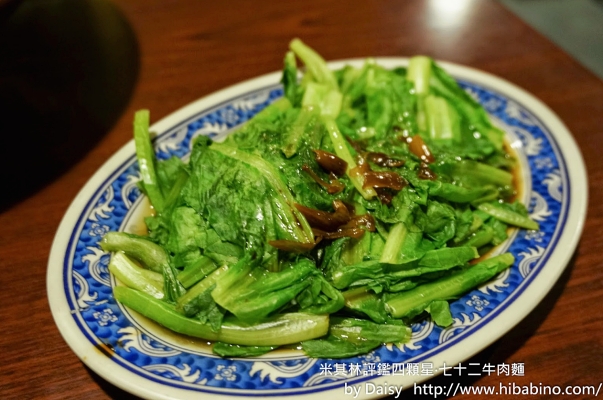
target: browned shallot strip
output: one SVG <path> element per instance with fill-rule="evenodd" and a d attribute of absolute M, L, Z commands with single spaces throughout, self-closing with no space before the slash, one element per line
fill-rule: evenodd
<path fill-rule="evenodd" d="M 435 172 L 434 172 L 429 168 L 428 164 L 422 162 L 419 169 L 417 173 L 418 178 L 425 180 L 436 180 L 437 176 Z"/>
<path fill-rule="evenodd" d="M 404 141 L 408 144 L 410 151 L 422 161 L 426 163 L 432 163 L 436 160 L 428 147 L 423 140 L 418 134 L 411 137 L 409 136 L 403 136 L 399 138 Z"/>
<path fill-rule="evenodd" d="M 363 157 L 358 157 L 357 162 L 357 167 L 351 170 L 350 174 L 362 175 L 364 180 L 363 188 L 373 187 L 376 191 L 380 200 L 383 204 L 390 204 L 393 196 L 390 190 L 399 191 L 407 184 L 406 180 L 397 173 L 393 171 L 372 171 L 367 161 Z"/>
<path fill-rule="evenodd" d="M 340 227 L 340 229 L 348 229 L 352 228 L 363 227 L 363 229 L 367 231 L 374 232 L 376 228 L 376 224 L 373 216 L 367 213 L 368 214 L 357 215 L 353 216 L 350 221 Z"/>
<path fill-rule="evenodd" d="M 313 209 L 296 203 L 296 207 L 306 218 L 317 238 L 332 239 L 343 237 L 361 238 L 365 231 L 375 231 L 375 220 L 370 214 L 357 215 L 353 215 L 349 207 L 342 200 L 334 200 L 333 203 L 334 212 L 331 213 Z"/>
<path fill-rule="evenodd" d="M 389 190 L 386 188 L 376 188 L 375 190 L 379 199 L 381 203 L 387 205 L 391 204 L 394 195 L 391 190 Z"/>
<path fill-rule="evenodd" d="M 325 231 L 330 232 L 334 231 L 339 227 L 349 221 L 352 217 L 346 205 L 340 200 L 334 200 L 333 203 L 334 212 L 331 213 L 310 208 L 299 204 L 295 204 L 296 208 L 303 214 L 312 228 L 316 228 Z"/>
<path fill-rule="evenodd" d="M 369 164 L 366 162 L 365 158 L 364 158 L 359 155 L 356 158 L 357 166 L 354 168 L 350 170 L 350 176 L 357 176 L 362 175 L 363 177 L 366 173 L 371 171 Z"/>
<path fill-rule="evenodd" d="M 364 174 L 364 181 L 363 188 L 371 187 L 376 188 L 389 188 L 398 191 L 402 189 L 406 184 L 405 180 L 398 173 L 391 171 L 369 171 Z"/>
<path fill-rule="evenodd" d="M 366 231 L 375 232 L 375 219 L 369 214 L 365 214 L 363 215 L 358 215 L 354 216 L 345 224 L 341 226 L 334 232 L 328 232 L 323 230 L 312 228 L 315 236 L 326 239 L 335 239 L 343 237 L 350 237 L 358 239 L 362 237 Z"/>
<path fill-rule="evenodd" d="M 336 155 L 326 151 L 320 150 L 313 150 L 315 154 L 315 158 L 318 164 L 329 173 L 332 173 L 339 177 L 343 176 L 346 172 L 348 166 L 347 162 Z"/>
<path fill-rule="evenodd" d="M 337 194 L 345 189 L 344 183 L 338 180 L 334 173 L 330 173 L 330 182 L 327 182 L 321 178 L 308 166 L 304 164 L 301 169 L 308 173 L 313 180 L 326 189 L 329 194 Z"/>

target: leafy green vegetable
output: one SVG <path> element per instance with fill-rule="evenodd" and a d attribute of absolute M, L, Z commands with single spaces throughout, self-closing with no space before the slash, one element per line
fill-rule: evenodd
<path fill-rule="evenodd" d="M 341 339 L 330 334 L 327 338 L 318 340 L 311 340 L 302 342 L 302 347 L 304 351 L 308 356 L 316 358 L 346 358 L 367 353 L 380 345 L 381 342 L 374 340 L 368 340 L 360 342 L 353 342 Z"/>
<path fill-rule="evenodd" d="M 328 332 L 328 316 L 299 313 L 287 313 L 264 319 L 254 324 L 249 324 L 231 317 L 225 319 L 219 331 L 215 332 L 210 325 L 193 318 L 189 318 L 177 312 L 174 306 L 164 301 L 158 300 L 147 294 L 137 290 L 117 285 L 114 289 L 114 295 L 117 300 L 126 306 L 176 332 L 207 340 L 250 346 L 278 346 L 295 343 L 323 336 Z"/>
<path fill-rule="evenodd" d="M 384 343 L 392 342 L 397 343 L 405 342 L 410 337 L 411 331 L 409 327 L 401 323 L 378 324 L 367 320 L 352 318 L 342 318 L 334 317 L 331 319 L 330 334 L 344 340 L 356 343 L 360 343 L 366 341 L 378 341 Z"/>
<path fill-rule="evenodd" d="M 255 357 L 283 345 L 299 343 L 310 357 L 343 358 L 363 354 L 386 342 L 403 343 L 411 337 L 408 323 L 427 316 L 442 328 L 454 323 L 448 303 L 481 285 L 515 262 L 509 252 L 474 264 L 475 259 L 506 239 L 511 226 L 538 230 L 522 204 L 506 202 L 515 196 L 513 158 L 504 151 L 504 133 L 492 125 L 484 109 L 429 57 L 414 56 L 407 67 L 388 70 L 369 58 L 360 68 L 348 66 L 333 72 L 318 53 L 296 38 L 285 55 L 282 79 L 284 95 L 219 143 L 201 135 L 194 140 L 188 164 L 175 157 L 160 162 L 155 158 L 149 128 L 149 111 L 136 112 L 134 126 L 135 145 L 142 178 L 141 187 L 153 206 L 155 214 L 146 218 L 149 237 L 110 232 L 100 241 L 103 249 L 114 253 L 108 269 L 123 284 L 113 288 L 116 300 L 173 331 L 215 342 L 213 352 L 224 357 Z"/>
<path fill-rule="evenodd" d="M 536 222 L 528 218 L 527 216 L 513 210 L 509 207 L 506 207 L 498 203 L 482 203 L 477 207 L 482 211 L 505 223 L 527 229 L 538 230 L 540 226 Z"/>
<path fill-rule="evenodd" d="M 242 320 L 252 322 L 262 319 L 285 305 L 296 297 L 310 282 L 308 278 L 316 271 L 311 261 L 305 258 L 294 264 L 289 266 L 278 272 L 269 272 L 255 266 L 248 258 L 243 258 L 228 270 L 221 279 L 216 281 L 216 287 L 212 292 L 212 296 L 216 302 Z"/>
<path fill-rule="evenodd" d="M 491 279 L 499 273 L 513 264 L 514 260 L 513 254 L 506 253 L 489 259 L 449 276 L 430 283 L 426 283 L 415 288 L 397 295 L 386 302 L 386 308 L 392 316 L 397 318 L 404 317 L 413 317 L 417 315 L 427 308 L 433 301 L 454 299 L 473 288 Z"/>
<path fill-rule="evenodd" d="M 390 342 L 401 343 L 407 341 L 410 337 L 411 332 L 410 328 L 400 323 L 396 324 L 379 324 L 365 320 L 352 318 L 341 318 L 333 317 L 329 331 L 329 336 L 323 339 L 319 339 L 302 342 L 302 347 L 307 354 L 312 357 L 327 358 L 345 358 L 365 353 L 373 349 L 381 344 Z"/>
<path fill-rule="evenodd" d="M 351 289 L 343 293 L 346 308 L 357 313 L 361 313 L 367 316 L 376 323 L 385 323 L 389 318 L 388 314 L 381 296 L 373 292 L 367 287 L 367 286 Z"/>
<path fill-rule="evenodd" d="M 150 114 L 148 110 L 141 110 L 136 112 L 134 120 L 134 136 L 138 161 L 142 179 L 141 183 L 143 191 L 147 194 L 154 208 L 160 213 L 164 207 L 164 195 L 159 184 L 155 166 L 156 162 L 154 151 L 150 139 L 149 124 L 150 118 Z"/>
<path fill-rule="evenodd" d="M 252 357 L 262 355 L 267 353 L 277 348 L 277 346 L 246 346 L 236 345 L 218 342 L 213 345 L 212 350 L 214 353 L 222 357 Z"/>
<path fill-rule="evenodd" d="M 430 303 L 426 310 L 430 315 L 435 324 L 443 327 L 447 327 L 453 323 L 453 319 L 451 315 L 449 304 L 447 301 L 441 300 L 435 300 Z"/>
<path fill-rule="evenodd" d="M 116 278 L 129 287 L 146 293 L 158 299 L 164 299 L 163 284 L 163 275 L 140 267 L 133 262 L 123 253 L 116 253 L 111 259 L 109 266 L 109 270 Z"/>
<path fill-rule="evenodd" d="M 204 256 L 200 256 L 196 259 L 195 263 L 188 266 L 185 269 L 178 273 L 177 278 L 182 284 L 185 288 L 189 288 L 200 280 L 207 276 L 210 273 L 214 271 L 217 267 L 213 260 Z"/>
<path fill-rule="evenodd" d="M 121 232 L 108 232 L 99 243 L 103 250 L 111 252 L 123 251 L 127 255 L 138 260 L 149 269 L 160 273 L 163 265 L 169 262 L 166 252 L 162 247 L 157 245 L 149 240 L 145 238 L 134 235 Z"/>

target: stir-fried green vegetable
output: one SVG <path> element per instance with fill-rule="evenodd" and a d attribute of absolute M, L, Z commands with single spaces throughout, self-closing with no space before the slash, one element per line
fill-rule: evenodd
<path fill-rule="evenodd" d="M 149 130 L 149 111 L 136 112 L 134 127 L 136 148 L 143 179 L 140 186 L 154 207 L 155 215 L 146 218 L 149 235 L 144 237 L 118 232 L 107 233 L 100 245 L 113 254 L 109 269 L 123 285 L 113 288 L 116 300 L 176 332 L 216 342 L 213 351 L 222 356 L 256 356 L 283 345 L 299 344 L 309 356 L 339 358 L 361 354 L 387 342 L 402 343 L 410 338 L 410 322 L 429 317 L 442 327 L 453 323 L 448 302 L 488 281 L 515 262 L 510 253 L 476 262 L 479 256 L 506 239 L 508 226 L 539 229 L 522 204 L 514 202 L 513 159 L 504 149 L 504 133 L 491 124 L 485 111 L 428 57 L 413 57 L 407 68 L 385 69 L 369 58 L 361 68 L 348 67 L 332 72 L 320 55 L 296 38 L 285 56 L 283 75 L 284 95 L 219 144 L 206 137 L 196 138 L 188 165 L 176 158 L 158 162 L 153 153 Z M 299 80 L 297 58 L 305 64 L 305 74 Z"/>

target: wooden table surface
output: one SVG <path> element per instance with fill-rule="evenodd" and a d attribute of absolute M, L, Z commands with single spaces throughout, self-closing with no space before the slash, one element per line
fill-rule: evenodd
<path fill-rule="evenodd" d="M 99 399 L 129 396 L 87 368 L 68 347 L 54 324 L 46 294 L 46 271 L 50 247 L 61 218 L 80 189 L 105 160 L 130 140 L 133 111 L 148 107 L 154 122 L 193 100 L 240 81 L 280 69 L 285 49 L 292 38 L 299 37 L 319 51 L 327 60 L 369 56 L 408 56 L 420 53 L 483 70 L 502 77 L 534 94 L 558 114 L 573 134 L 582 151 L 587 166 L 590 191 L 589 210 L 583 236 L 570 264 L 550 293 L 524 321 L 469 361 L 483 363 L 524 363 L 526 376 L 462 378 L 462 383 L 475 386 L 504 384 L 599 385 L 603 377 L 603 206 L 603 134 L 603 82 L 496 2 L 475 0 L 385 1 L 378 2 L 323 0 L 288 2 L 235 0 L 208 2 L 189 0 L 127 0 L 111 2 L 85 1 L 88 11 L 80 15 L 89 22 L 73 29 L 94 29 L 117 44 L 121 40 L 112 22 L 125 20 L 136 40 L 135 51 L 113 60 L 118 66 L 121 60 L 135 70 L 131 94 L 124 82 L 123 103 L 106 131 L 82 157 L 74 161 L 57 176 L 0 209 L 1 333 L 0 398 Z M 45 20 L 58 19 L 69 25 L 67 0 L 40 2 L 52 5 L 54 12 L 45 14 Z M 458 381 L 438 377 L 430 383 L 445 384 Z M 0 23 L 11 23 L 9 14 Z M 35 8 L 30 1 L 21 5 Z M 65 66 L 73 61 L 65 56 Z M 23 131 L 23 136 L 38 134 Z M 41 23 L 33 17 L 30 24 Z"/>

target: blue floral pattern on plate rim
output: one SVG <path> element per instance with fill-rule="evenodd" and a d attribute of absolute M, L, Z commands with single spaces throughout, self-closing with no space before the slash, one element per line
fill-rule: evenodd
<path fill-rule="evenodd" d="M 292 395 L 318 392 L 370 380 L 375 377 L 350 372 L 353 365 L 378 365 L 383 373 L 391 373 L 393 364 L 421 362 L 473 335 L 498 315 L 522 293 L 543 269 L 564 228 L 570 204 L 570 185 L 566 163 L 555 138 L 539 118 L 519 102 L 481 83 L 461 78 L 459 84 L 487 109 L 489 114 L 505 128 L 513 140 L 521 144 L 518 155 L 524 167 L 524 198 L 529 205 L 530 215 L 540 223 L 541 231 L 516 231 L 499 251 L 511 251 L 516 257 L 516 264 L 489 283 L 469 293 L 451 304 L 454 322 L 450 328 L 442 329 L 427 321 L 414 325 L 411 342 L 399 347 L 391 345 L 383 346 L 366 355 L 343 360 L 316 360 L 293 354 L 283 356 L 225 360 L 210 354 L 200 353 L 167 341 L 141 326 L 128 310 L 117 304 L 111 295 L 114 282 L 107 269 L 109 257 L 98 246 L 98 241 L 106 231 L 122 229 L 140 203 L 141 196 L 136 186 L 138 175 L 134 153 L 111 173 L 89 198 L 72 231 L 63 260 L 63 288 L 72 317 L 83 335 L 92 345 L 112 348 L 104 351 L 116 364 L 146 379 L 176 388 L 196 392 L 249 396 Z M 259 89 L 238 94 L 220 104 L 199 111 L 168 129 L 157 138 L 155 146 L 159 158 L 165 159 L 171 156 L 187 157 L 192 137 L 201 134 L 219 138 L 246 121 L 271 102 L 283 94 L 280 85 L 268 85 Z M 339 369 L 339 374 L 325 374 L 325 365 Z"/>

